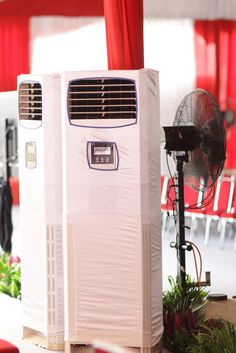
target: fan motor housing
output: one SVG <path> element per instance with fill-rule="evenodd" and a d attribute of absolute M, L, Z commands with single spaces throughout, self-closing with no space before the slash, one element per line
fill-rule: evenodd
<path fill-rule="evenodd" d="M 182 126 L 178 125 L 180 126 L 165 126 L 163 127 L 165 135 L 165 144 L 164 148 L 169 151 L 192 151 L 200 142 L 200 134 L 198 129 L 194 126 L 193 125 L 189 126 Z"/>

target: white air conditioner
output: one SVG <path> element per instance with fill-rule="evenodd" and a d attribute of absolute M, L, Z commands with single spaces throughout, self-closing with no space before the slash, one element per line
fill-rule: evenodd
<path fill-rule="evenodd" d="M 61 119 L 60 96 L 60 75 L 22 75 L 18 77 L 19 143 L 19 166 L 20 188 L 20 230 L 22 242 L 22 294 L 24 337 L 35 335 L 43 336 L 48 347 L 57 346 L 64 342 L 63 256 L 62 237 L 62 178 L 61 155 Z"/>
<path fill-rule="evenodd" d="M 162 308 L 160 186 L 159 107 L 159 93 L 158 72 L 143 69 L 131 71 L 74 72 L 62 74 L 62 125 L 63 147 L 63 194 L 64 206 L 63 219 L 65 232 L 64 236 L 65 294 L 65 338 L 67 343 L 89 344 L 96 339 L 124 346 L 148 348 L 155 346 L 160 340 L 162 333 Z"/>

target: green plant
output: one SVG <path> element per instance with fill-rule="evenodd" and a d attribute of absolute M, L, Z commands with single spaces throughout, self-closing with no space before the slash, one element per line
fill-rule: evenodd
<path fill-rule="evenodd" d="M 184 287 L 179 279 L 175 281 L 172 277 L 169 277 L 170 290 L 163 292 L 163 306 L 164 328 L 164 346 L 171 351 L 175 353 L 182 353 L 186 352 L 186 348 L 195 341 L 195 336 L 200 326 L 203 325 L 205 318 L 203 308 L 206 302 L 207 292 L 203 289 L 194 285 L 194 284 L 189 275 L 186 280 L 186 284 Z"/>
<path fill-rule="evenodd" d="M 20 299 L 21 297 L 21 276 L 20 259 L 17 257 L 10 256 L 9 254 L 5 253 L 1 255 L 0 256 L 0 292 L 4 293 L 12 297 Z"/>
<path fill-rule="evenodd" d="M 236 353 L 236 329 L 233 324 L 221 318 L 219 319 L 211 320 L 206 322 L 206 323 L 202 328 L 202 332 L 197 332 L 199 333 L 194 336 L 194 340 L 187 350 L 188 353 Z"/>

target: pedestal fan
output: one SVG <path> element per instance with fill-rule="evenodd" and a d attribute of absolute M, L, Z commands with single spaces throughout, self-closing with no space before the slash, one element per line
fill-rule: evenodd
<path fill-rule="evenodd" d="M 175 247 L 177 251 L 178 265 L 178 275 L 182 283 L 186 284 L 186 275 L 185 250 L 191 250 L 191 245 L 186 244 L 185 237 L 184 198 L 184 182 L 197 191 L 203 192 L 207 189 L 211 188 L 211 192 L 207 194 L 212 194 L 214 185 L 221 173 L 224 165 L 226 149 L 225 142 L 225 134 L 223 118 L 213 97 L 203 89 L 198 89 L 185 96 L 178 108 L 175 116 L 173 126 L 167 126 L 163 127 L 165 135 L 165 148 L 168 154 L 172 154 L 176 164 L 177 173 L 176 198 L 177 222 L 177 233 Z M 202 207 L 204 206 L 204 199 Z"/>

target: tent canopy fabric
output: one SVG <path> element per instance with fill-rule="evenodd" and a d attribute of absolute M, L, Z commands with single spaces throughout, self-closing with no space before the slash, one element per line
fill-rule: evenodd
<path fill-rule="evenodd" d="M 55 1 L 47 0 L 34 1 L 30 0 L 2 0 L 0 3 L 0 16 L 47 16 L 51 15 L 60 16 L 58 15 L 67 16 L 103 16 L 103 0 L 59 0 Z"/>
<path fill-rule="evenodd" d="M 236 19 L 236 4 L 235 0 L 152 0 L 144 0 L 144 13 L 145 17 L 167 18 L 212 19 L 217 19 L 221 18 L 230 19 Z M 48 16 L 52 15 L 59 16 L 103 16 L 103 0 L 56 0 L 58 1 L 46 0 L 35 1 L 27 0 L 2 0 L 0 3 L 0 16 L 6 15 L 29 16 Z"/>
<path fill-rule="evenodd" d="M 103 14 L 103 0 L 89 0 L 85 1 L 77 0 L 59 0 L 55 3 L 47 0 L 43 0 L 37 3 L 27 0 L 22 0 L 20 6 L 18 0 L 3 0 L 0 4 L 0 45 L 4 54 L 0 63 L 0 91 L 11 90 L 16 89 L 16 76 L 22 73 L 27 73 L 30 71 L 29 62 L 30 46 L 29 31 L 29 17 L 36 15 L 63 15 L 68 16 L 73 15 L 86 16 L 99 15 Z M 105 8 L 105 13 L 107 41 L 108 63 L 109 69 L 138 69 L 144 67 L 143 38 L 143 0 L 104 0 Z M 16 11 L 19 16 L 13 15 Z M 15 48 L 17 48 L 17 54 L 15 54 Z M 26 36 L 22 33 L 27 32 Z M 25 22 L 21 21 L 25 18 Z M 24 16 L 21 15 L 23 11 Z"/>
<path fill-rule="evenodd" d="M 174 0 L 144 0 L 144 13 L 146 17 L 167 18 L 177 18 L 200 19 L 236 19 L 236 4 L 235 0 Z"/>

